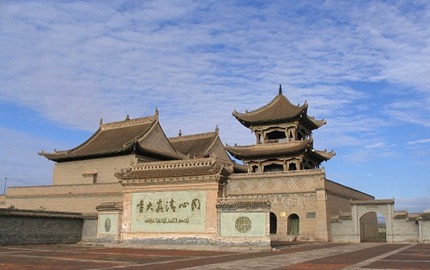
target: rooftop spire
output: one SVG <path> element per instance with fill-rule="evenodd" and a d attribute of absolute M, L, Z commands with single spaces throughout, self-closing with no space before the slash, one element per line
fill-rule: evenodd
<path fill-rule="evenodd" d="M 282 86 L 280 83 L 279 88 L 279 95 L 282 95 Z"/>

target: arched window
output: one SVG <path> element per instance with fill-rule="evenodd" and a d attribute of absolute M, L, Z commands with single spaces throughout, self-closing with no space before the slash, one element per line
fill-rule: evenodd
<path fill-rule="evenodd" d="M 270 212 L 270 234 L 276 234 L 277 232 L 277 218 L 276 214 L 275 214 L 272 212 Z"/>

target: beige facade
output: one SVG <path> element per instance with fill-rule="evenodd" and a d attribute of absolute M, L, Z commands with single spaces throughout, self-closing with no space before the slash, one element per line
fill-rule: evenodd
<path fill-rule="evenodd" d="M 98 237 L 107 241 L 122 241 L 132 243 L 193 243 L 209 245 L 246 245 L 267 246 L 271 240 L 294 241 L 331 241 L 331 217 L 350 210 L 350 200 L 373 200 L 372 196 L 328 180 L 320 164 L 331 159 L 336 153 L 313 149 L 312 131 L 324 125 L 326 120 L 317 120 L 307 115 L 308 103 L 295 107 L 280 91 L 278 95 L 268 104 L 254 111 L 243 113 L 234 112 L 233 116 L 256 135 L 256 145 L 240 146 L 224 146 L 219 137 L 218 127 L 212 132 L 167 138 L 158 120 L 158 111 L 152 116 L 104 124 L 84 143 L 73 149 L 51 153 L 41 152 L 41 155 L 55 162 L 52 186 L 9 188 L 4 207 L 13 206 L 20 209 L 31 209 L 93 213 L 99 211 Z M 239 165 L 231 159 L 229 154 L 244 162 Z"/>
<path fill-rule="evenodd" d="M 122 187 L 117 181 L 116 183 L 96 184 L 59 185 L 45 186 L 22 187 L 8 188 L 5 207 L 13 207 L 18 209 L 35 210 L 60 211 L 71 212 L 92 213 L 96 212 L 95 207 L 103 202 L 118 201 L 122 199 Z"/>
<path fill-rule="evenodd" d="M 77 185 L 75 184 L 85 185 L 107 183 L 118 183 L 118 179 L 114 175 L 117 169 L 129 167 L 137 162 L 137 157 L 134 155 L 124 155 L 126 156 L 110 157 L 86 160 L 79 160 L 67 162 L 56 163 L 53 172 L 53 185 Z"/>

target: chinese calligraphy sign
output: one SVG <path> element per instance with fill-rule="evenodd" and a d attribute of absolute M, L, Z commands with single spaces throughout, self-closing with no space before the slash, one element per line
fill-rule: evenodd
<path fill-rule="evenodd" d="M 206 207 L 206 191 L 175 191 L 173 192 L 152 192 L 134 193 L 132 199 L 132 231 L 155 232 L 186 232 L 205 231 Z"/>

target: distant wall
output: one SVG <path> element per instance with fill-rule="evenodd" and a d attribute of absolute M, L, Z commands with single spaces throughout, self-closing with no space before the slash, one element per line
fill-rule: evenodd
<path fill-rule="evenodd" d="M 43 186 L 19 187 L 9 187 L 6 197 L 6 203 L 3 208 L 7 208 L 12 206 L 16 209 L 35 210 L 57 211 L 66 212 L 91 213 L 96 213 L 95 207 L 105 202 L 122 200 L 122 187 L 117 181 L 116 183 L 98 184 L 65 185 Z"/>
<path fill-rule="evenodd" d="M 405 218 L 406 219 L 394 219 L 393 222 L 393 241 L 397 242 L 406 241 L 416 241 L 419 237 L 419 225 L 417 221 L 415 220 L 409 220 Z"/>
<path fill-rule="evenodd" d="M 430 243 L 430 221 L 427 216 L 427 219 L 418 221 L 419 225 L 419 241 L 423 243 Z"/>
<path fill-rule="evenodd" d="M 0 195 L 0 207 L 4 206 L 6 202 L 6 196 L 4 195 Z"/>
<path fill-rule="evenodd" d="M 80 242 L 82 235 L 82 231 L 84 220 L 80 214 L 72 213 L 37 211 L 28 211 L 18 210 L 0 209 L 0 245 L 33 244 L 70 244 Z"/>

